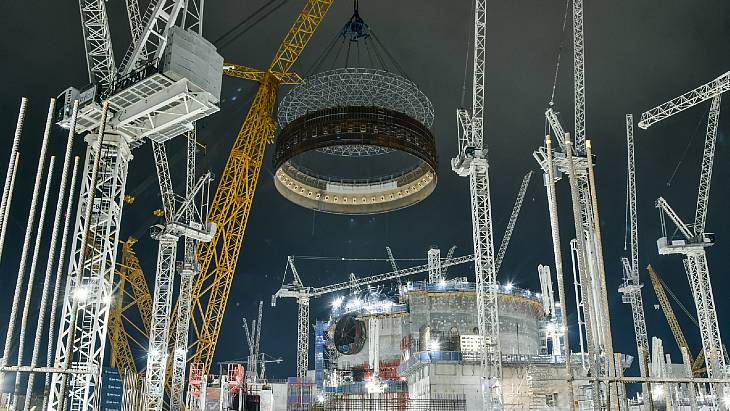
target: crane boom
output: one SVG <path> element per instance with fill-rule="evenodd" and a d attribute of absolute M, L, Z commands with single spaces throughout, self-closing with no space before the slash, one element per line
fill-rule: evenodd
<path fill-rule="evenodd" d="M 131 34 L 133 42 L 137 42 L 139 38 L 142 34 L 142 23 L 141 16 L 139 8 L 138 0 L 126 0 L 126 5 Z"/>
<path fill-rule="evenodd" d="M 208 220 L 217 224 L 218 229 L 211 242 L 201 245 L 198 250 L 198 260 L 200 264 L 200 272 L 193 286 L 191 319 L 194 331 L 193 354 L 188 361 L 205 363 L 205 373 L 210 368 L 243 239 L 244 234 L 262 164 L 266 144 L 273 142 L 275 127 L 273 115 L 279 83 L 272 71 L 287 72 L 299 56 L 332 4 L 333 0 L 308 0 L 296 19 L 277 52 L 269 70 L 263 78 L 243 124 L 233 144 L 210 208 Z"/>
<path fill-rule="evenodd" d="M 484 136 L 486 89 L 485 73 L 486 65 L 486 51 L 487 17 L 486 0 L 475 0 L 474 13 L 474 42 L 473 57 L 472 102 L 471 113 L 464 109 L 457 109 L 457 124 L 459 128 L 457 157 L 451 159 L 452 170 L 458 175 L 469 179 L 476 286 L 477 323 L 480 345 L 480 375 L 482 379 L 482 407 L 487 410 L 500 409 L 502 405 L 502 396 L 501 383 L 502 373 L 497 306 L 495 258 L 488 159 Z"/>
<path fill-rule="evenodd" d="M 548 108 L 545 113 L 546 120 L 547 120 L 549 125 L 561 148 L 563 148 L 565 144 L 565 132 L 555 112 L 552 108 Z"/>
<path fill-rule="evenodd" d="M 356 284 L 360 287 L 376 283 L 387 281 L 398 278 L 412 275 L 429 271 L 429 265 L 425 264 L 419 266 L 407 268 L 385 273 L 370 276 L 357 279 Z M 353 283 L 351 281 L 347 281 L 321 287 L 311 288 L 308 294 L 311 298 L 318 297 L 327 294 L 347 289 L 351 287 Z M 474 255 L 466 255 L 468 256 L 457 257 L 442 263 L 442 268 L 474 261 Z"/>
<path fill-rule="evenodd" d="M 149 5 L 143 18 L 144 26 L 139 37 L 130 46 L 122 61 L 120 68 L 120 72 L 124 75 L 128 74 L 141 66 L 157 60 L 161 57 L 168 40 L 168 31 L 175 23 L 185 0 L 153 0 Z"/>
<path fill-rule="evenodd" d="M 106 1 L 102 0 L 81 0 L 80 4 L 82 28 L 86 54 L 88 75 L 90 83 L 99 83 L 103 88 L 108 87 L 112 84 L 116 73 L 116 68 L 113 51 L 106 9 Z"/>
<path fill-rule="evenodd" d="M 678 347 L 686 349 L 690 357 L 690 361 L 693 362 L 693 371 L 698 370 L 694 363 L 691 351 L 674 312 L 672 308 L 665 292 L 660 278 L 652 266 L 650 264 L 647 268 L 653 288 L 655 292 L 661 308 L 674 337 Z"/>
<path fill-rule="evenodd" d="M 708 118 L 705 142 L 703 153 L 695 217 L 694 230 L 696 236 L 700 236 L 704 234 L 712 173 L 715 154 L 715 148 L 718 128 L 721 98 L 721 95 L 717 94 L 712 100 Z"/>
<path fill-rule="evenodd" d="M 575 106 L 574 133 L 574 147 L 578 154 L 584 154 L 586 149 L 585 108 L 585 86 L 584 63 L 584 40 L 583 17 L 583 0 L 573 0 L 573 6 L 572 10 L 573 24 L 574 80 L 574 102 Z"/>
<path fill-rule="evenodd" d="M 520 188 L 513 207 L 512 212 L 496 257 L 495 260 L 495 271 L 498 275 L 500 270 L 502 261 L 505 255 L 518 217 L 520 212 L 521 208 L 533 171 L 529 171 L 523 178 Z"/>
<path fill-rule="evenodd" d="M 685 93 L 680 96 L 642 113 L 640 122 L 638 124 L 640 128 L 645 129 L 658 122 L 671 116 L 715 97 L 729 90 L 730 90 L 730 70 L 715 79 L 692 90 Z"/>

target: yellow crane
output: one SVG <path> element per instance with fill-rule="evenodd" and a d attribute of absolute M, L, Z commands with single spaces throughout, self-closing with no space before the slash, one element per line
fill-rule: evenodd
<path fill-rule="evenodd" d="M 136 374 L 137 370 L 132 351 L 132 343 L 142 349 L 146 349 L 147 345 L 145 341 L 140 341 L 129 332 L 127 327 L 134 329 L 134 335 L 147 337 L 149 329 L 152 306 L 152 298 L 138 259 L 132 248 L 138 240 L 130 236 L 126 241 L 120 241 L 122 245 L 122 257 L 117 271 L 118 281 L 116 288 L 116 295 L 109 319 L 109 332 L 108 336 L 111 347 L 110 365 L 119 369 L 120 373 L 130 372 Z M 137 322 L 131 315 L 135 307 L 137 312 Z"/>
<path fill-rule="evenodd" d="M 299 75 L 289 72 L 335 0 L 307 0 L 278 49 L 268 70 L 258 70 L 234 64 L 226 64 L 224 74 L 231 76 L 258 81 L 260 85 L 230 152 L 209 211 L 208 220 L 217 224 L 217 231 L 211 242 L 200 244 L 197 255 L 200 266 L 200 271 L 193 285 L 191 304 L 191 320 L 194 334 L 190 362 L 202 362 L 207 373 L 211 365 L 243 238 L 263 160 L 266 145 L 273 142 L 276 128 L 274 113 L 278 89 L 281 84 L 293 84 L 302 81 Z M 173 330 L 177 319 L 172 324 Z"/>
<path fill-rule="evenodd" d="M 657 296 L 658 301 L 677 343 L 680 348 L 685 348 L 692 362 L 692 370 L 695 377 L 705 371 L 703 366 L 704 360 L 704 351 L 700 350 L 698 357 L 692 361 L 692 355 L 687 342 L 665 292 L 663 282 L 651 265 L 647 267 L 651 282 Z"/>

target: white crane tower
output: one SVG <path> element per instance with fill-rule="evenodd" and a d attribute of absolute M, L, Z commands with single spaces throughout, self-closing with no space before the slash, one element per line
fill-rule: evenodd
<path fill-rule="evenodd" d="M 81 89 L 69 88 L 59 97 L 58 124 L 70 129 L 74 101 L 79 100 L 80 106 L 74 132 L 86 134 L 87 150 L 72 243 L 72 260 L 69 269 L 54 363 L 54 367 L 68 370 L 52 376 L 49 410 L 94 410 L 98 405 L 101 366 L 104 356 L 107 328 L 128 164 L 132 157 L 132 149 L 141 145 L 146 138 L 160 144 L 194 128 L 194 121 L 218 111 L 223 59 L 212 44 L 201 37 L 202 0 L 152 0 L 142 19 L 138 17 L 138 7 L 133 0 L 127 1 L 134 40 L 119 69 L 115 63 L 104 0 L 80 0 L 81 19 L 90 85 Z M 171 259 L 166 264 L 174 265 Z"/>
<path fill-rule="evenodd" d="M 621 257 L 624 281 L 619 290 L 622 295 L 622 301 L 631 305 L 633 323 L 634 327 L 640 373 L 641 377 L 648 377 L 647 367 L 649 351 L 646 323 L 644 313 L 643 298 L 641 292 L 642 284 L 639 277 L 638 254 L 638 230 L 636 200 L 636 191 L 633 114 L 625 114 L 627 144 L 627 191 L 629 226 L 629 244 L 630 258 Z M 645 382 L 642 386 L 642 398 L 650 398 L 648 386 Z"/>
<path fill-rule="evenodd" d="M 708 378 L 726 378 L 728 371 L 722 344 L 706 255 L 705 248 L 714 245 L 714 235 L 705 232 L 705 227 L 720 108 L 721 94 L 730 89 L 730 71 L 712 81 L 658 106 L 642 114 L 639 127 L 645 129 L 657 122 L 693 106 L 711 99 L 704 146 L 694 223 L 688 226 L 669 205 L 665 199 L 661 197 L 656 201 L 656 207 L 661 210 L 661 223 L 663 236 L 657 240 L 658 254 L 680 254 L 685 256 L 684 263 L 696 308 L 707 369 Z M 722 400 L 717 402 L 717 406 L 727 408 L 730 398 L 730 391 L 727 386 L 718 385 L 711 388 L 716 395 L 722 395 Z M 671 234 L 667 234 L 665 215 L 676 225 L 683 238 L 674 240 Z"/>
<path fill-rule="evenodd" d="M 145 383 L 146 406 L 148 410 L 161 410 L 163 405 L 165 376 L 168 360 L 168 347 L 170 323 L 178 240 L 181 236 L 185 236 L 185 251 L 184 260 L 180 265 L 181 283 L 178 307 L 179 325 L 175 330 L 175 347 L 173 353 L 173 390 L 171 394 L 171 409 L 176 410 L 181 408 L 188 338 L 190 298 L 193 277 L 197 270 L 195 255 L 197 242 L 209 242 L 216 231 L 216 224 L 207 222 L 205 209 L 209 199 L 209 186 L 212 176 L 208 172 L 195 183 L 195 170 L 196 140 L 194 130 L 187 135 L 187 147 L 186 194 L 178 208 L 172 185 L 166 152 L 165 144 L 156 142 L 152 143 L 164 212 L 165 222 L 152 227 L 151 234 L 159 243 L 149 338 Z M 201 199 L 201 207 L 196 207 L 195 200 L 199 195 Z"/>
<path fill-rule="evenodd" d="M 499 323 L 497 307 L 497 287 L 494 244 L 487 153 L 484 141 L 484 116 L 486 96 L 486 84 L 485 80 L 487 20 L 486 0 L 475 0 L 472 99 L 471 113 L 466 109 L 457 109 L 457 126 L 459 130 L 457 157 L 451 160 L 452 169 L 460 176 L 469 178 L 475 266 L 478 334 L 481 346 L 480 373 L 482 380 L 483 409 L 501 409 L 502 405 L 501 380 L 502 376 L 501 363 L 501 352 L 499 338 Z"/>

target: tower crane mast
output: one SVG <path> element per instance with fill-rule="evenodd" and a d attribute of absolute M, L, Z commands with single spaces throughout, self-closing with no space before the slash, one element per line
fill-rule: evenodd
<path fill-rule="evenodd" d="M 497 288 L 490 187 L 489 182 L 487 151 L 484 142 L 484 127 L 486 92 L 486 52 L 487 18 L 486 0 L 475 0 L 474 15 L 474 32 L 472 102 L 471 113 L 465 109 L 457 109 L 457 125 L 459 129 L 457 157 L 451 160 L 452 169 L 460 176 L 469 178 L 476 283 L 477 321 L 480 346 L 480 376 L 482 380 L 482 405 L 485 410 L 502 409 L 501 377 L 502 378 L 497 299 Z"/>
<path fill-rule="evenodd" d="M 704 225 L 709 193 L 720 105 L 720 94 L 712 98 L 708 120 L 707 131 L 703 155 L 695 221 L 695 225 L 690 226 L 684 223 L 676 213 L 662 197 L 657 200 L 656 205 L 661 211 L 661 216 L 669 217 L 685 238 L 678 241 L 671 239 L 666 233 L 666 226 L 662 223 L 663 235 L 657 242 L 659 254 L 681 254 L 685 256 L 685 265 L 696 308 L 707 369 L 708 378 L 723 378 L 727 372 L 711 283 L 705 248 L 714 244 L 714 236 L 706 233 Z M 723 396 L 728 395 L 726 387 L 719 385 L 712 389 L 717 393 L 723 392 Z"/>
<path fill-rule="evenodd" d="M 120 70 L 115 65 L 104 0 L 81 0 L 80 5 L 82 27 L 90 85 L 82 90 L 70 87 L 60 95 L 57 123 L 77 133 L 86 133 L 87 150 L 72 243 L 71 258 L 53 367 L 71 371 L 52 374 L 48 410 L 95 410 L 98 405 L 99 384 L 101 366 L 104 358 L 117 249 L 129 162 L 132 158 L 131 151 L 147 139 L 162 143 L 192 129 L 194 121 L 218 111 L 220 85 L 216 70 L 222 70 L 222 60 L 213 46 L 198 34 L 177 26 L 180 11 L 191 4 L 189 0 L 153 0 L 144 19 L 146 25 L 130 46 L 129 50 L 137 50 L 126 57 Z M 192 59 L 187 53 L 184 63 L 180 61 L 180 53 L 190 52 L 189 47 L 197 47 Z M 159 60 L 168 43 L 176 47 L 170 47 L 170 59 Z M 81 103 L 77 121 L 71 110 L 75 100 Z M 131 10 L 131 29 L 135 32 L 137 18 Z M 152 333 L 156 333 L 157 325 L 153 319 L 151 326 Z"/>
<path fill-rule="evenodd" d="M 633 118 L 632 114 L 626 114 L 625 118 L 627 142 L 627 193 L 630 239 L 629 237 L 630 261 L 625 257 L 621 258 L 624 274 L 624 282 L 618 291 L 623 295 L 623 303 L 630 303 L 636 342 L 640 374 L 643 378 L 648 376 L 647 363 L 649 352 L 648 341 L 641 288 L 643 287 L 639 279 L 638 258 L 638 233 L 636 199 L 635 159 L 634 154 L 634 137 Z M 642 384 L 643 398 L 649 398 L 649 390 L 647 384 Z"/>
<path fill-rule="evenodd" d="M 585 320 L 585 330 L 591 374 L 611 377 L 615 375 L 613 347 L 603 255 L 591 148 L 586 136 L 585 105 L 585 62 L 583 12 L 583 0 L 572 0 L 573 34 L 574 126 L 574 137 L 572 141 L 560 123 L 556 112 L 551 107 L 545 111 L 545 117 L 558 143 L 557 151 L 548 153 L 552 146 L 535 151 L 534 156 L 544 171 L 550 209 L 556 208 L 556 201 L 549 188 L 565 173 L 569 178 L 576 236 L 575 261 L 580 279 L 581 303 Z M 601 390 L 605 390 L 605 399 L 615 404 L 618 394 L 615 384 L 593 381 L 591 391 L 592 406 L 596 408 L 603 407 Z M 560 259 L 559 250 L 560 244 L 555 242 L 559 237 L 556 218 L 557 214 L 551 211 L 551 223 L 556 261 Z"/>

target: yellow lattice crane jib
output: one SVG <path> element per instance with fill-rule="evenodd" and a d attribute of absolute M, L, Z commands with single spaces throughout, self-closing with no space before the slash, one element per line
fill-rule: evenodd
<path fill-rule="evenodd" d="M 685 348 L 692 362 L 692 370 L 695 376 L 703 372 L 704 353 L 701 349 L 697 358 L 693 361 L 691 352 L 686 339 L 683 333 L 678 321 L 665 292 L 661 281 L 658 275 L 650 264 L 647 268 L 653 288 L 655 292 L 661 308 L 669 325 L 676 342 L 680 348 Z"/>
<path fill-rule="evenodd" d="M 205 372 L 209 371 L 216 345 L 247 223 L 255 190 L 262 164 L 266 145 L 273 142 L 276 125 L 274 118 L 274 112 L 279 84 L 299 83 L 302 79 L 290 70 L 322 21 L 334 0 L 307 0 L 278 49 L 268 70 L 262 71 L 227 63 L 224 74 L 258 81 L 260 85 L 242 126 L 233 144 L 209 211 L 208 220 L 217 223 L 217 231 L 211 242 L 200 244 L 197 255 L 201 269 L 192 288 L 191 319 L 194 334 L 189 362 L 201 362 L 205 364 Z M 174 330 L 176 320 L 171 324 Z"/>
<path fill-rule="evenodd" d="M 117 272 L 118 281 L 115 285 L 115 297 L 110 314 L 108 336 L 111 346 L 110 365 L 124 372 L 138 373 L 131 348 L 133 344 L 139 348 L 146 349 L 146 342 L 135 339 L 129 331 L 129 327 L 135 330 L 137 335 L 148 336 L 152 307 L 152 297 L 137 257 L 132 248 L 138 240 L 130 236 L 126 241 L 120 241 L 122 245 L 122 255 Z M 128 315 L 136 308 L 138 315 L 138 322 Z"/>

